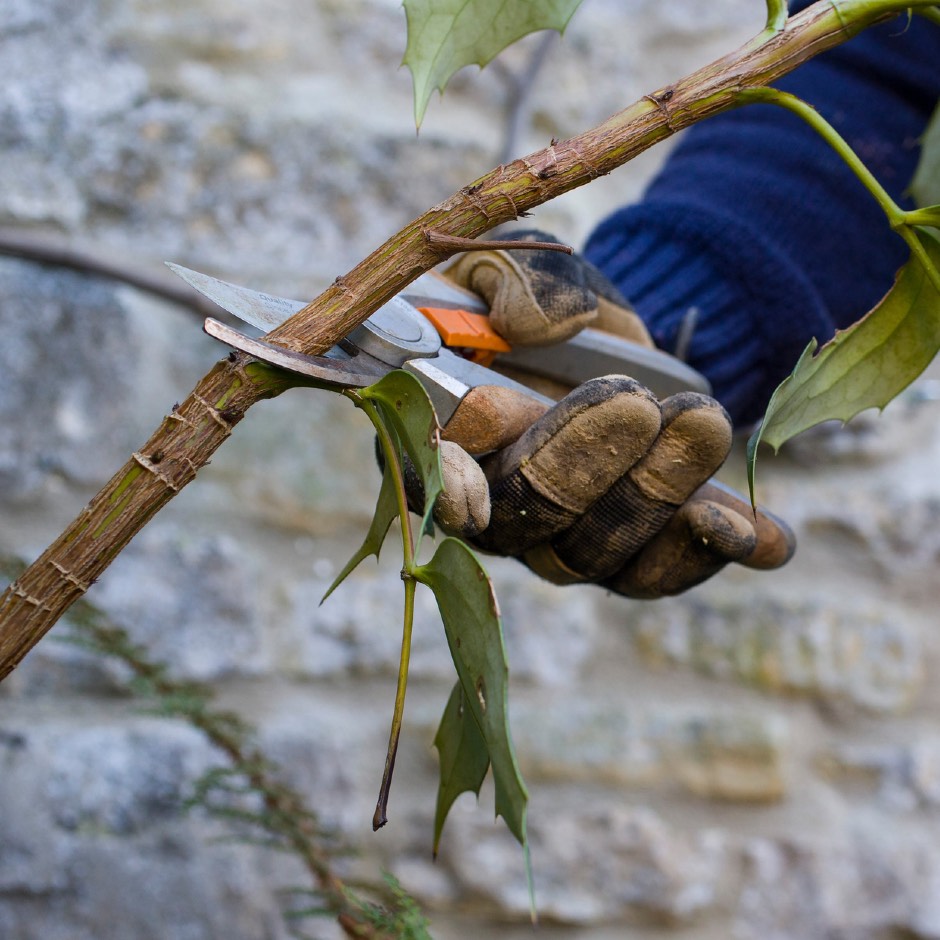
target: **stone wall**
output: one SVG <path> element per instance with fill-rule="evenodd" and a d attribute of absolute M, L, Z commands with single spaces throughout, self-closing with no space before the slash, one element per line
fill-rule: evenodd
<path fill-rule="evenodd" d="M 508 561 L 490 565 L 504 614 L 511 665 L 513 734 L 532 796 L 529 821 L 543 937 L 588 940 L 614 938 L 940 938 L 940 740 L 936 619 L 939 497 L 936 381 L 927 377 L 881 418 L 809 434 L 760 468 L 761 497 L 795 524 L 802 546 L 792 565 L 774 576 L 734 571 L 676 601 L 634 604 L 588 588 L 553 588 Z M 414 135 L 408 74 L 399 69 L 405 22 L 397 0 L 190 0 L 6 0 L 0 6 L 0 224 L 156 272 L 165 258 L 289 296 L 310 297 L 412 217 L 499 162 L 506 141 L 508 79 L 500 70 L 462 74 Z M 436 864 L 429 858 L 437 768 L 430 742 L 451 682 L 447 650 L 430 598 L 420 595 L 406 725 L 387 828 L 370 832 L 397 668 L 399 584 L 393 549 L 318 607 L 322 592 L 363 535 L 378 483 L 367 424 L 350 406 L 327 395 L 297 391 L 254 409 L 206 470 L 120 555 L 91 598 L 181 676 L 207 682 L 251 723 L 288 778 L 362 856 L 364 869 L 387 865 L 429 909 L 439 938 L 530 936 L 521 852 L 492 816 L 492 793 L 457 802 Z M 218 758 L 191 727 L 141 711 L 122 668 L 57 640 L 58 627 L 0 688 L 0 936 L 5 940 L 284 938 L 280 892 L 302 878 L 289 862 L 260 848 L 220 841 L 220 823 L 183 809 L 194 779 Z M 0 550 L 30 558 L 39 553 L 221 353 L 190 312 L 102 278 L 0 257 Z M 764 6 L 755 0 L 693 5 L 681 0 L 588 0 L 541 70 L 515 151 L 523 153 L 586 127 L 647 92 L 734 47 L 761 27 Z M 578 244 L 602 211 L 634 197 L 662 157 L 660 151 L 539 211 L 532 221 Z M 513 51 L 508 68 L 523 71 L 539 40 Z M 723 475 L 740 486 L 744 454 L 736 452 Z"/>

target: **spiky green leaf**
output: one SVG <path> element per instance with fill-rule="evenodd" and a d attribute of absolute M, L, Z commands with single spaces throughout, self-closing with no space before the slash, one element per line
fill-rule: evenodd
<path fill-rule="evenodd" d="M 323 596 L 321 603 L 327 599 L 330 595 L 363 560 L 372 555 L 378 559 L 380 551 L 392 522 L 398 514 L 398 506 L 391 466 L 385 466 L 380 490 L 371 524 L 363 543 L 350 559 Z"/>
<path fill-rule="evenodd" d="M 428 530 L 434 502 L 443 488 L 439 449 L 439 431 L 437 419 L 428 395 L 418 379 L 403 370 L 396 370 L 350 398 L 362 408 L 361 399 L 374 405 L 375 410 L 366 409 L 373 421 L 377 420 L 388 430 L 395 447 L 399 468 L 403 467 L 406 453 L 419 476 L 426 495 L 424 528 Z M 378 557 L 388 531 L 399 510 L 392 467 L 386 463 L 378 499 L 369 530 L 362 544 L 345 566 L 324 595 L 324 601 L 364 559 L 372 555 Z"/>
<path fill-rule="evenodd" d="M 462 67 L 474 64 L 483 67 L 505 48 L 530 33 L 547 29 L 563 30 L 582 0 L 451 0 L 404 0 L 408 35 L 404 64 L 408 66 L 413 76 L 416 125 L 420 125 L 432 92 L 436 88 L 442 92 L 450 78 Z"/>
<path fill-rule="evenodd" d="M 477 724 L 492 767 L 496 794 L 496 814 L 503 817 L 512 834 L 525 846 L 526 840 L 526 815 L 528 796 L 515 756 L 508 721 L 508 667 L 498 607 L 488 574 L 472 551 L 456 538 L 446 538 L 441 543 L 429 563 L 416 569 L 415 577 L 433 590 L 441 613 L 449 646 L 458 675 L 464 707 Z M 462 725 L 458 730 L 467 737 L 467 744 L 458 744 L 448 753 L 460 752 L 463 747 L 469 755 L 472 737 Z M 463 759 L 457 766 L 461 781 L 469 781 L 471 775 Z M 450 781 L 442 779 L 442 788 L 449 793 L 453 788 Z"/>
<path fill-rule="evenodd" d="M 840 331 L 818 350 L 814 339 L 800 358 L 793 371 L 774 392 L 762 422 L 748 443 L 748 473 L 752 491 L 758 444 L 764 441 L 776 450 L 787 440 L 806 429 L 835 418 L 844 422 L 867 408 L 883 408 L 927 367 L 940 347 L 940 292 L 921 260 L 913 254 L 899 273 L 890 291 L 875 308 L 846 330 Z M 940 242 L 924 230 L 918 234 L 932 265 L 940 267 Z"/>
<path fill-rule="evenodd" d="M 422 523 L 422 530 L 428 530 L 435 500 L 443 488 L 440 448 L 439 427 L 434 409 L 424 388 L 415 376 L 402 370 L 396 370 L 383 377 L 380 381 L 360 391 L 361 397 L 375 404 L 385 424 L 393 433 L 393 437 L 410 460 L 419 477 L 425 496 L 425 516 Z"/>
<path fill-rule="evenodd" d="M 433 851 L 436 857 L 444 823 L 451 807 L 458 796 L 465 792 L 471 792 L 478 795 L 490 763 L 488 749 L 477 722 L 468 707 L 462 685 L 458 680 L 454 687 L 444 711 L 434 742 L 439 754 L 440 779 L 435 816 Z"/>
<path fill-rule="evenodd" d="M 923 139 L 921 154 L 915 174 L 911 184 L 911 192 L 918 206 L 925 207 L 940 204 L 940 107 L 938 107 L 933 116 Z"/>

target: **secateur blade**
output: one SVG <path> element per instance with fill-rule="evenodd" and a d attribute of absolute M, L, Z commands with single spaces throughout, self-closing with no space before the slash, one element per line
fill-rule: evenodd
<path fill-rule="evenodd" d="M 261 361 L 327 384 L 345 387 L 366 387 L 390 371 L 387 365 L 361 352 L 353 345 L 334 347 L 323 356 L 308 356 L 245 334 L 210 317 L 205 320 L 203 329 L 207 334 Z M 167 261 L 168 267 L 191 286 L 223 309 L 258 329 L 267 331 L 279 325 L 304 306 L 305 302 L 286 299 L 232 284 Z"/>
<path fill-rule="evenodd" d="M 305 306 L 307 302 L 287 299 L 241 287 L 170 262 L 166 262 L 170 270 L 199 292 L 223 309 L 249 324 L 266 332 L 280 325 Z"/>
<path fill-rule="evenodd" d="M 685 363 L 668 354 L 589 327 L 566 342 L 546 347 L 517 347 L 506 353 L 499 353 L 495 362 L 525 373 L 543 377 L 572 388 L 593 377 L 609 374 L 628 375 L 645 385 L 661 398 L 686 389 L 711 394 L 708 380 Z M 472 311 L 487 308 L 471 295 L 430 272 L 416 279 L 404 293 L 394 298 L 349 334 L 343 344 L 347 354 L 359 352 L 348 368 L 351 376 L 356 370 L 359 359 L 374 358 L 392 369 L 423 358 L 433 361 L 439 354 L 441 339 L 425 316 L 416 315 L 423 300 L 444 306 L 456 306 Z M 171 263 L 169 268 L 194 288 L 240 319 L 266 331 L 280 325 L 306 304 L 234 285 Z M 269 354 L 262 355 L 265 347 L 277 351 L 283 348 L 266 344 L 250 354 L 272 362 Z M 299 363 L 312 357 L 302 357 L 289 365 L 282 359 L 280 366 L 299 372 Z M 344 357 L 342 350 L 335 347 L 322 358 Z M 232 341 L 232 337 L 223 341 L 249 352 L 247 348 Z M 328 381 L 325 376 L 307 370 L 303 373 Z M 360 370 L 363 378 L 371 369 L 363 365 Z M 490 382 L 504 384 L 502 379 L 493 377 Z M 351 380 L 340 384 L 356 384 Z"/>
<path fill-rule="evenodd" d="M 302 354 L 257 338 L 250 337 L 210 317 L 205 320 L 203 329 L 207 334 L 259 360 L 286 370 L 308 376 L 324 383 L 337 386 L 362 388 L 372 384 L 390 371 L 390 367 L 361 352 L 350 356 L 339 353 L 325 356 L 314 356 Z"/>

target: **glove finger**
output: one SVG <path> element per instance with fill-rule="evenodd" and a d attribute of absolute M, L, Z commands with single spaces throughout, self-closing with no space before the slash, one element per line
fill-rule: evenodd
<path fill-rule="evenodd" d="M 580 575 L 585 580 L 598 581 L 613 575 L 659 531 L 676 511 L 702 483 L 714 474 L 726 458 L 732 444 L 732 427 L 727 412 L 713 399 L 693 392 L 682 392 L 662 402 L 663 426 L 661 432 L 646 454 L 606 491 L 564 532 L 552 541 L 554 551 L 565 568 Z"/>
<path fill-rule="evenodd" d="M 660 405 L 647 389 L 625 376 L 609 376 L 591 380 L 578 387 L 537 421 L 514 444 L 484 460 L 483 467 L 490 484 L 491 524 L 476 542 L 480 547 L 500 554 L 517 555 L 567 529 L 601 495 L 646 453 L 661 429 Z"/>
<path fill-rule="evenodd" d="M 435 521 L 448 534 L 470 538 L 487 527 L 490 516 L 490 507 L 487 482 L 477 462 L 455 443 L 442 441 L 440 447 L 442 474 L 444 490 L 438 496 L 433 513 Z M 409 511 L 421 516 L 425 513 L 425 490 L 422 480 L 410 458 L 405 454 L 402 466 L 403 478 Z M 376 443 L 376 454 L 379 465 L 384 469 L 384 456 Z"/>
<path fill-rule="evenodd" d="M 464 538 L 471 538 L 487 528 L 490 520 L 490 504 L 488 483 L 478 463 L 464 450 L 453 442 L 441 441 L 440 449 L 444 490 L 437 499 L 434 509 L 434 519 L 445 533 Z"/>
<path fill-rule="evenodd" d="M 708 500 L 692 499 L 682 506 L 659 533 L 619 572 L 604 584 L 614 591 L 632 598 L 651 599 L 680 593 L 706 580 L 732 561 L 741 561 L 754 550 L 757 540 L 754 528 L 749 519 L 726 506 Z"/>
<path fill-rule="evenodd" d="M 796 540 L 795 535 L 786 522 L 761 506 L 752 509 L 750 502 L 732 489 L 716 481 L 709 481 L 696 494 L 696 498 L 707 499 L 725 506 L 750 520 L 756 532 L 757 541 L 753 551 L 745 558 L 739 560 L 747 567 L 762 570 L 770 570 L 780 567 L 790 560 L 796 550 Z"/>

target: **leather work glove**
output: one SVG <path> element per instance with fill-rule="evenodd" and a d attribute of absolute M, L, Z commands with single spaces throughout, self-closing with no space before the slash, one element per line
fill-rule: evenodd
<path fill-rule="evenodd" d="M 545 579 L 557 583 L 595 582 L 628 597 L 647 598 L 676 594 L 703 581 L 732 561 L 756 568 L 776 568 L 791 558 L 796 542 L 787 526 L 767 512 L 753 513 L 748 501 L 709 479 L 723 463 L 732 445 L 732 423 L 718 401 L 699 393 L 681 392 L 659 402 L 648 389 L 626 376 L 611 375 L 586 381 L 549 408 L 515 391 L 497 386 L 477 387 L 466 397 L 441 434 L 445 489 L 435 508 L 435 520 L 444 529 L 485 551 L 516 557 Z M 652 347 L 643 323 L 600 271 L 578 256 L 537 250 L 467 253 L 445 273 L 455 281 L 485 298 L 493 327 L 513 345 L 544 345 L 568 339 L 588 324 Z M 535 231 L 517 236 L 531 240 L 549 240 Z M 415 491 L 413 503 L 424 501 Z"/>

